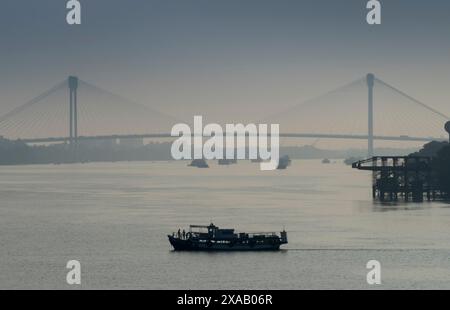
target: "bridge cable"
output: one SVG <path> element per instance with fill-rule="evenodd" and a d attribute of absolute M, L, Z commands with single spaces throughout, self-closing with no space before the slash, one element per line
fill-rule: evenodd
<path fill-rule="evenodd" d="M 407 94 L 400 90 L 392 86 L 377 78 L 375 78 L 376 81 L 383 85 L 400 94 L 410 100 L 421 106 L 434 113 L 448 120 L 450 120 L 450 117 L 440 112 L 435 109 L 416 99 Z"/>
<path fill-rule="evenodd" d="M 15 115 L 21 112 L 31 106 L 41 101 L 50 95 L 58 90 L 63 86 L 65 86 L 67 82 L 63 81 L 50 89 L 34 98 L 22 105 L 5 114 L 1 116 L 0 117 L 0 123 L 1 123 Z"/>

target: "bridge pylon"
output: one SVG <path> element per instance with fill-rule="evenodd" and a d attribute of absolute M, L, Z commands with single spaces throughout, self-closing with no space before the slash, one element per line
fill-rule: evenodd
<path fill-rule="evenodd" d="M 373 157 L 374 153 L 374 149 L 373 120 L 373 94 L 375 77 L 373 73 L 368 73 L 366 78 L 368 87 L 368 158 Z"/>
<path fill-rule="evenodd" d="M 69 106 L 70 104 L 69 113 L 69 135 L 71 144 L 77 143 L 78 139 L 78 118 L 77 99 L 78 77 L 74 76 L 69 76 L 68 80 L 69 94 Z"/>
<path fill-rule="evenodd" d="M 70 110 L 69 115 L 70 119 L 69 126 L 70 124 L 69 133 L 70 137 L 69 142 L 70 142 L 71 160 L 77 163 L 78 159 L 78 112 L 77 99 L 78 81 L 78 77 L 74 76 L 69 76 L 68 80 L 69 92 L 69 100 Z"/>

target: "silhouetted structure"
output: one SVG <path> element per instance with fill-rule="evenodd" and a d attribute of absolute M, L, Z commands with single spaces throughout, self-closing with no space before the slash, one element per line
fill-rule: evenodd
<path fill-rule="evenodd" d="M 353 163 L 352 167 L 361 170 L 373 171 L 373 185 L 372 183 L 373 198 L 382 201 L 395 201 L 399 200 L 421 202 L 425 196 L 427 200 L 434 200 L 441 197 L 441 193 L 433 173 L 430 157 L 404 156 L 379 156 L 363 160 Z"/>
<path fill-rule="evenodd" d="M 198 225 L 191 225 L 187 234 L 184 230 L 182 235 L 179 229 L 177 234 L 168 235 L 169 241 L 175 251 L 274 251 L 279 250 L 281 245 L 288 243 L 287 236 L 287 232 L 283 230 L 279 236 L 274 232 L 246 233 L 236 233 L 234 229 L 221 229 L 212 223 L 208 226 Z"/>
<path fill-rule="evenodd" d="M 228 165 L 237 164 L 237 160 L 235 159 L 219 159 L 218 161 L 218 165 Z"/>
<path fill-rule="evenodd" d="M 366 78 L 368 87 L 368 156 L 371 157 L 373 156 L 374 142 L 373 144 L 374 139 L 373 132 L 373 93 L 375 77 L 374 74 L 369 73 Z"/>
<path fill-rule="evenodd" d="M 288 155 L 287 155 L 280 157 L 279 162 L 277 168 L 278 170 L 282 170 L 287 168 L 291 164 L 291 160 Z"/>
<path fill-rule="evenodd" d="M 207 160 L 201 159 L 195 159 L 187 166 L 190 166 L 200 168 L 209 168 L 209 166 L 206 161 Z"/>
<path fill-rule="evenodd" d="M 373 172 L 373 179 L 372 190 L 374 199 L 394 201 L 400 200 L 420 202 L 424 200 L 424 196 L 429 201 L 439 199 L 449 200 L 450 196 L 450 143 L 444 142 L 433 141 L 424 145 L 420 151 L 413 153 L 408 156 L 378 156 L 352 163 L 352 168 L 371 171 Z M 450 135 L 450 120 L 445 125 L 445 129 Z"/>
<path fill-rule="evenodd" d="M 69 123 L 70 129 L 69 127 L 70 142 L 71 144 L 75 142 L 76 143 L 78 139 L 78 115 L 77 100 L 78 78 L 74 76 L 70 76 L 68 79 L 69 93 L 69 106 L 70 104 L 69 112 L 69 116 L 70 118 Z"/>

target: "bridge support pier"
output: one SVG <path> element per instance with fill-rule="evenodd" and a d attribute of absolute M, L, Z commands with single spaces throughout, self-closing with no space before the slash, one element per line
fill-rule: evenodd
<path fill-rule="evenodd" d="M 367 74 L 368 96 L 368 157 L 370 158 L 374 156 L 374 148 L 373 127 L 373 93 L 375 76 L 371 73 L 370 73 L 368 74 Z"/>
<path fill-rule="evenodd" d="M 69 131 L 70 139 L 69 138 L 71 149 L 72 155 L 71 161 L 78 161 L 78 117 L 77 100 L 78 78 L 74 76 L 70 76 L 68 80 L 69 91 L 70 119 L 69 125 L 70 125 Z"/>

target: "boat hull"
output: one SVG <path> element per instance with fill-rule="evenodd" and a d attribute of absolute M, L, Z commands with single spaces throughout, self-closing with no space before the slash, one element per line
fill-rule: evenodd
<path fill-rule="evenodd" d="M 210 242 L 202 242 L 194 240 L 187 240 L 179 239 L 169 235 L 169 241 L 175 251 L 279 251 L 281 243 L 279 242 L 248 244 L 237 243 L 233 244 L 229 244 Z"/>

